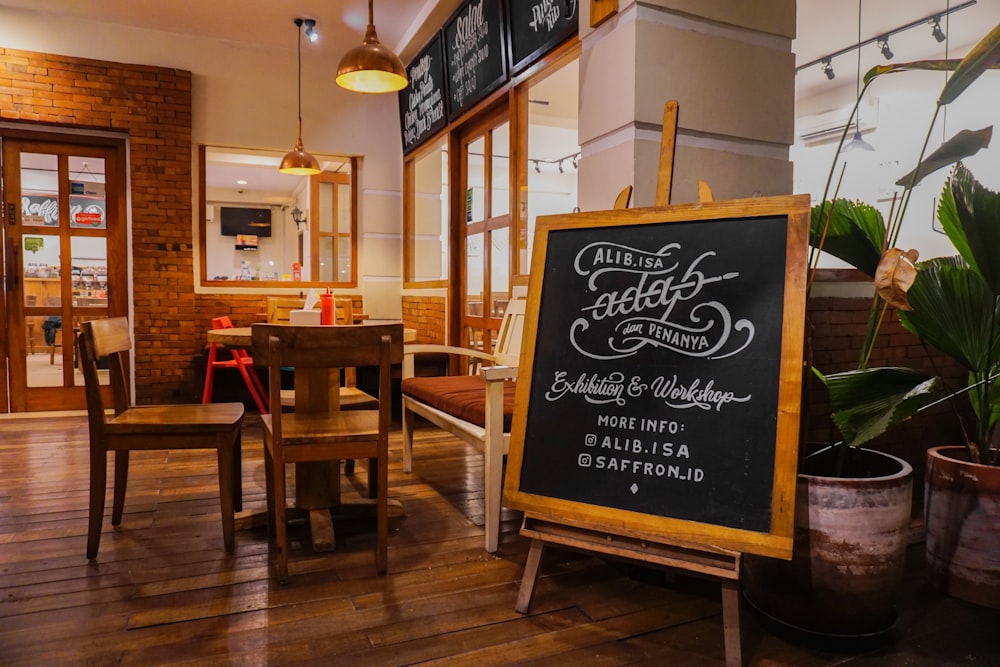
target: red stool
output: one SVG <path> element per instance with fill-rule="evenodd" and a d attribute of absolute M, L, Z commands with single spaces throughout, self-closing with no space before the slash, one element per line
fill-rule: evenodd
<path fill-rule="evenodd" d="M 236 368 L 240 373 L 251 395 L 262 414 L 268 414 L 267 399 L 267 392 L 254 368 L 251 356 L 244 349 L 230 348 L 232 359 L 228 360 L 217 360 L 217 343 L 210 343 L 203 395 L 203 404 L 212 403 L 213 376 L 215 368 Z M 230 318 L 226 316 L 211 319 L 213 329 L 235 328 Z"/>

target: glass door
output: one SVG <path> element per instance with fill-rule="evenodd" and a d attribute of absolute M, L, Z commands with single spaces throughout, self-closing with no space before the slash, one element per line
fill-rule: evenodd
<path fill-rule="evenodd" d="M 77 367 L 76 338 L 82 321 L 127 313 L 126 237 L 123 210 L 124 151 L 122 147 L 2 138 L 5 255 L 3 271 L 6 282 L 7 360 L 9 391 L 7 404 L 0 409 L 13 412 L 86 408 L 82 374 Z"/>
<path fill-rule="evenodd" d="M 505 112 L 494 116 L 478 127 L 470 130 L 460 143 L 460 155 L 464 197 L 462 233 L 463 255 L 461 314 L 462 345 L 491 352 L 510 293 L 511 258 L 510 173 L 510 126 Z"/>

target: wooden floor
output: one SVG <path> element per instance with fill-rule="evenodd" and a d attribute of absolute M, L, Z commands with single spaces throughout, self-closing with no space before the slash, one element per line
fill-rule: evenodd
<path fill-rule="evenodd" d="M 337 552 L 313 555 L 307 546 L 305 527 L 294 527 L 290 583 L 280 587 L 269 578 L 267 537 L 262 527 L 239 531 L 235 557 L 224 554 L 213 452 L 134 452 L 123 526 L 113 531 L 107 517 L 98 561 L 90 565 L 85 558 L 88 473 L 86 421 L 83 417 L 0 420 L 0 665 L 314 664 L 373 665 L 724 665 L 719 585 L 709 582 L 655 572 L 554 549 L 546 549 L 531 614 L 522 616 L 513 610 L 528 544 L 518 533 L 519 517 L 505 511 L 501 550 L 495 557 L 482 550 L 482 461 L 472 448 L 429 427 L 419 432 L 413 474 L 401 473 L 401 440 L 397 430 L 391 444 L 390 488 L 406 515 L 390 520 L 389 575 L 375 576 L 372 529 L 360 518 L 337 521 Z M 749 610 L 743 612 L 744 663 L 750 665 L 1000 665 L 1000 614 L 945 598 L 927 588 L 922 576 L 922 544 L 913 547 L 895 643 L 866 653 L 830 653 L 789 644 L 763 629 Z M 264 505 L 260 428 L 251 415 L 244 436 L 244 496 L 247 509 L 260 512 Z M 363 488 L 366 474 L 361 470 L 346 489 Z"/>

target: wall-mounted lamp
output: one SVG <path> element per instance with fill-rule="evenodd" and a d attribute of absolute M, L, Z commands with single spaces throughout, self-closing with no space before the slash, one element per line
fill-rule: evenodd
<path fill-rule="evenodd" d="M 888 36 L 884 36 L 878 39 L 878 46 L 883 56 L 887 60 L 891 60 L 894 55 L 889 46 L 888 40 Z"/>
<path fill-rule="evenodd" d="M 291 212 L 291 216 L 296 225 L 297 230 L 301 231 L 304 229 L 306 221 L 306 214 L 297 207 L 295 207 Z"/>
<path fill-rule="evenodd" d="M 943 31 L 940 24 L 940 16 L 936 16 L 933 20 L 932 25 L 932 35 L 938 43 L 944 42 L 947 37 Z"/>
<path fill-rule="evenodd" d="M 313 43 L 317 42 L 319 38 L 319 34 L 316 28 L 316 19 L 304 19 L 305 35 L 309 42 Z"/>
<path fill-rule="evenodd" d="M 828 79 L 829 80 L 833 80 L 836 76 L 830 59 L 825 59 L 822 63 L 821 69 Z"/>

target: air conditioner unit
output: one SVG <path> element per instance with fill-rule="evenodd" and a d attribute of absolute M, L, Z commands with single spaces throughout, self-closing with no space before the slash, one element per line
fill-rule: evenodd
<path fill-rule="evenodd" d="M 796 121 L 798 137 L 807 145 L 815 145 L 838 141 L 843 133 L 847 121 L 851 114 L 852 106 L 840 108 L 800 118 Z M 848 129 L 848 140 L 858 128 L 858 119 L 860 116 L 860 129 L 863 134 L 873 130 L 877 127 L 877 100 L 865 98 Z"/>

